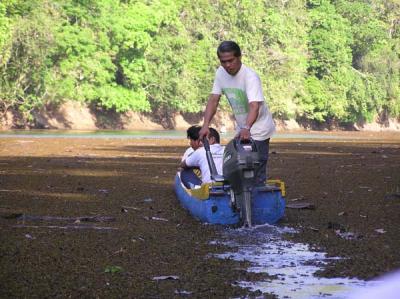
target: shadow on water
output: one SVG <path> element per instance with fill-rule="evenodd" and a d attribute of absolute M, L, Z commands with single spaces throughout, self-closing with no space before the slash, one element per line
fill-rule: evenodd
<path fill-rule="evenodd" d="M 238 286 L 247 288 L 254 292 L 271 293 L 281 298 L 305 299 L 327 297 L 337 299 L 345 299 L 351 293 L 361 288 L 378 283 L 373 281 L 366 282 L 362 280 L 346 278 L 322 278 L 315 275 L 330 260 L 339 258 L 327 257 L 326 253 L 313 250 L 306 244 L 292 242 L 283 239 L 282 234 L 297 232 L 291 228 L 266 225 L 261 225 L 253 228 L 231 229 L 225 230 L 222 234 L 221 240 L 212 242 L 214 244 L 221 244 L 230 247 L 231 251 L 215 256 L 222 259 L 232 259 L 236 261 L 246 261 L 252 263 L 247 272 L 268 274 L 271 278 L 263 281 L 239 281 Z"/>

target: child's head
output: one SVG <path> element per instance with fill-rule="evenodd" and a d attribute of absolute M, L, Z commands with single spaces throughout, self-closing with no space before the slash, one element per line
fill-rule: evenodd
<path fill-rule="evenodd" d="M 209 129 L 210 132 L 208 136 L 209 139 L 211 144 L 218 143 L 219 145 L 220 141 L 220 136 L 217 130 L 211 127 Z"/>
<path fill-rule="evenodd" d="M 194 150 L 195 150 L 201 146 L 201 141 L 199 138 L 199 133 L 201 129 L 201 127 L 196 125 L 193 125 L 187 129 L 187 138 L 189 139 L 190 145 Z"/>

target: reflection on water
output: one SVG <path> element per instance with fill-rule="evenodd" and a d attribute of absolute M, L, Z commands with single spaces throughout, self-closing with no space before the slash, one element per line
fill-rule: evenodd
<path fill-rule="evenodd" d="M 0 138 L 14 137 L 23 138 L 114 138 L 137 139 L 177 139 L 186 138 L 186 130 L 156 130 L 140 131 L 118 130 L 98 130 L 94 131 L 74 130 L 35 130 L 16 130 L 0 131 Z M 336 131 L 332 132 L 324 131 L 320 132 L 314 131 L 295 131 L 293 132 L 286 131 L 276 133 L 273 137 L 273 139 L 291 139 L 342 140 L 346 141 L 375 140 L 382 139 L 400 142 L 400 132 L 352 132 Z M 221 133 L 221 137 L 228 139 L 233 138 L 235 132 L 227 132 Z"/>
<path fill-rule="evenodd" d="M 306 244 L 290 242 L 282 239 L 282 233 L 295 233 L 290 229 L 267 225 L 263 225 L 248 229 L 231 229 L 224 231 L 222 238 L 221 243 L 232 248 L 232 252 L 228 252 L 217 255 L 218 258 L 227 259 L 231 259 L 239 261 L 248 261 L 252 264 L 248 271 L 258 273 L 266 273 L 275 277 L 268 280 L 255 282 L 243 281 L 238 282 L 239 286 L 255 291 L 259 290 L 263 293 L 272 293 L 281 298 L 303 299 L 329 297 L 329 298 L 342 299 L 346 298 L 349 294 L 360 288 L 374 283 L 356 279 L 342 278 L 321 278 L 314 275 L 320 269 L 332 258 L 327 258 L 325 253 L 313 251 Z"/>

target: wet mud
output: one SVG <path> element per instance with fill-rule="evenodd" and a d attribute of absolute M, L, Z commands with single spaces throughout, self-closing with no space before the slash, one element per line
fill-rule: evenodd
<path fill-rule="evenodd" d="M 69 297 L 102 298 L 227 298 L 257 295 L 237 286 L 237 281 L 260 280 L 268 274 L 246 272 L 249 263 L 218 259 L 213 256 L 228 250 L 225 246 L 215 243 L 224 227 L 204 225 L 195 220 L 179 205 L 172 186 L 179 159 L 187 146 L 187 140 L 48 138 L 1 138 L 0 146 L 0 298 L 65 298 Z M 288 208 L 284 217 L 277 225 L 296 228 L 300 233 L 287 235 L 291 239 L 325 251 L 330 255 L 344 257 L 330 263 L 319 275 L 326 277 L 352 277 L 370 279 L 400 267 L 400 138 L 399 134 L 370 136 L 353 133 L 344 139 L 273 139 L 270 149 L 269 177 L 282 179 L 286 182 L 287 203 L 304 203 L 296 208 Z M 275 297 L 265 294 L 265 298 Z"/>

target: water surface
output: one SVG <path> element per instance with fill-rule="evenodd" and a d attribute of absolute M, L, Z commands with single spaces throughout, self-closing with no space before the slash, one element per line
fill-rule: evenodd
<path fill-rule="evenodd" d="M 182 130 L 150 130 L 146 131 L 112 130 L 52 130 L 14 130 L 0 131 L 0 138 L 87 138 L 109 138 L 132 139 L 186 139 L 186 131 Z M 349 141 L 356 141 L 369 140 L 373 141 L 380 140 L 390 140 L 400 143 L 400 132 L 372 132 L 340 131 L 291 131 L 282 131 L 275 134 L 272 139 L 292 139 L 328 140 Z M 222 138 L 230 139 L 234 137 L 234 132 L 229 131 L 225 133 L 220 133 Z"/>
<path fill-rule="evenodd" d="M 316 272 L 322 269 L 330 260 L 339 258 L 326 257 L 326 253 L 313 250 L 306 244 L 283 240 L 282 233 L 296 233 L 293 229 L 268 225 L 262 225 L 251 228 L 233 229 L 226 229 L 222 235 L 222 240 L 216 241 L 228 246 L 233 250 L 216 256 L 220 259 L 232 259 L 238 261 L 247 261 L 252 264 L 246 271 L 258 273 L 265 273 L 273 277 L 262 281 L 238 281 L 237 285 L 244 288 L 248 288 L 252 291 L 258 291 L 275 294 L 279 298 L 305 299 L 320 298 L 344 299 L 359 289 L 376 284 L 378 282 L 346 278 L 325 278 L 316 276 Z"/>

